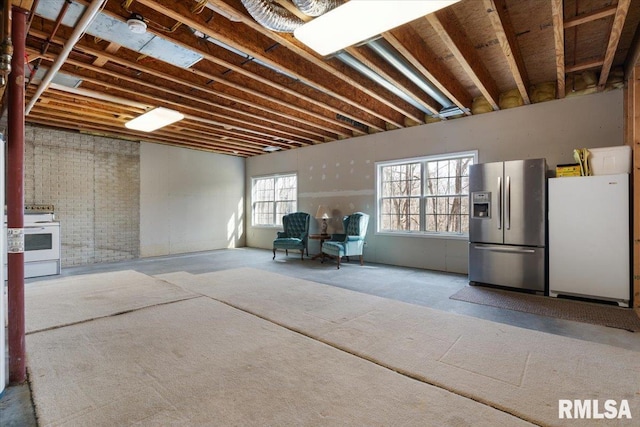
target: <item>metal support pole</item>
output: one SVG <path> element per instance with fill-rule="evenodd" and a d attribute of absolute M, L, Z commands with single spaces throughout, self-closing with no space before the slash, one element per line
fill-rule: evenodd
<path fill-rule="evenodd" d="M 8 254 L 8 310 L 9 382 L 15 384 L 24 382 L 26 378 L 25 349 L 24 278 L 24 150 L 25 128 L 25 79 L 24 66 L 26 34 L 26 20 L 28 11 L 14 6 L 12 12 L 12 39 L 14 51 L 8 90 L 9 100 L 8 115 L 7 187 L 6 191 L 8 236 L 7 240 Z"/>

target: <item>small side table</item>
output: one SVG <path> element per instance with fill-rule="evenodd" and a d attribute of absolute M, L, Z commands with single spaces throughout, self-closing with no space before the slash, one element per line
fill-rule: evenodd
<path fill-rule="evenodd" d="M 312 257 L 313 260 L 320 258 L 323 258 L 328 255 L 323 254 L 322 250 L 322 246 L 323 242 L 330 239 L 332 235 L 328 234 L 309 234 L 309 239 L 315 240 L 319 240 L 320 246 L 320 252 Z"/>

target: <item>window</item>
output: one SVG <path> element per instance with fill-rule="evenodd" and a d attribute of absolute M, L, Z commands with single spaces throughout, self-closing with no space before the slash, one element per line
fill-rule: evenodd
<path fill-rule="evenodd" d="M 287 175 L 277 175 L 252 179 L 253 225 L 274 226 L 281 225 L 283 215 L 297 211 L 297 177 L 294 173 Z"/>
<path fill-rule="evenodd" d="M 469 166 L 474 163 L 477 156 L 476 151 L 439 156 L 434 156 L 390 162 L 377 163 L 378 232 L 398 232 L 424 234 L 468 235 L 469 195 Z"/>

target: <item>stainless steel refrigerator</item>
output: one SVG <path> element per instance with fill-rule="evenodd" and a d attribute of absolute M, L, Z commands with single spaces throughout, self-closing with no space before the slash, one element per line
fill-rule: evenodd
<path fill-rule="evenodd" d="M 471 207 L 469 229 L 469 282 L 474 283 L 481 283 L 528 290 L 544 293 L 546 284 L 546 172 L 547 168 L 545 159 L 530 159 L 472 165 L 470 169 L 470 202 Z"/>

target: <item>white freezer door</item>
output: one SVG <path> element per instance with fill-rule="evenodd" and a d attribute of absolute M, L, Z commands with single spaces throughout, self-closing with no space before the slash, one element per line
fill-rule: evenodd
<path fill-rule="evenodd" d="M 568 294 L 602 298 L 628 302 L 630 298 L 630 243 L 629 220 L 629 174 L 599 176 L 554 178 L 549 179 L 548 196 L 549 246 L 549 294 Z"/>

